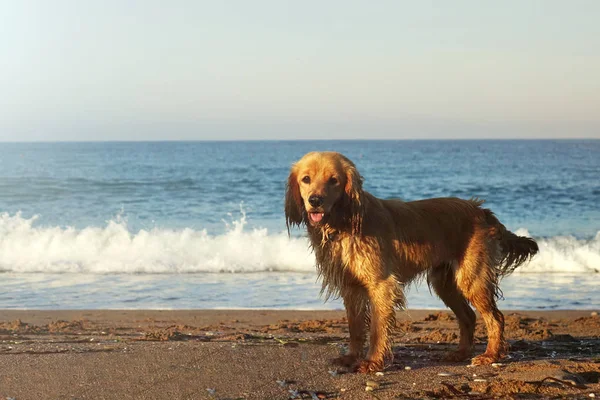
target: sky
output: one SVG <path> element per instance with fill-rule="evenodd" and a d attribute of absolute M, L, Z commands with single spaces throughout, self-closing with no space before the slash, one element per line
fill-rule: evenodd
<path fill-rule="evenodd" d="M 156 0 L 0 0 L 0 141 L 141 140 L 360 139 L 571 138 L 600 138 L 600 1 L 595 0 L 415 1 L 329 1 L 242 0 L 236 1 Z"/>

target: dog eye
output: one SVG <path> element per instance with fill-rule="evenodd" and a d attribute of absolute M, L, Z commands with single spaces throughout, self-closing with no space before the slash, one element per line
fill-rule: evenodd
<path fill-rule="evenodd" d="M 308 176 L 306 176 L 302 178 L 302 182 L 306 184 L 309 184 L 310 182 L 310 177 Z"/>
<path fill-rule="evenodd" d="M 329 180 L 329 183 L 332 185 L 336 185 L 338 182 L 337 178 L 333 177 L 332 176 Z"/>

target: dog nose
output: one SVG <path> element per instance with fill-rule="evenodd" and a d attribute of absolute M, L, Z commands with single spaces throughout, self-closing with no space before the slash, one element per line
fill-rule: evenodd
<path fill-rule="evenodd" d="M 321 196 L 315 195 L 311 195 L 308 200 L 311 206 L 316 207 L 318 207 L 322 205 L 323 203 L 323 197 Z"/>

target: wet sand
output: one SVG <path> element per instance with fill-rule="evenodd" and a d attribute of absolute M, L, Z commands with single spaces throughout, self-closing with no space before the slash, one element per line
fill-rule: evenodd
<path fill-rule="evenodd" d="M 506 333 L 511 345 L 509 357 L 498 366 L 469 367 L 467 363 L 449 363 L 442 360 L 443 353 L 455 347 L 458 339 L 458 327 L 451 313 L 419 310 L 399 312 L 394 341 L 394 356 L 383 375 L 360 375 L 332 366 L 330 360 L 342 353 L 348 335 L 344 311 L 181 310 L 173 311 L 36 311 L 0 310 L 0 399 L 286 399 L 293 398 L 302 399 L 495 398 L 590 398 L 591 393 L 600 399 L 600 318 L 587 311 L 504 312 L 506 317 Z M 485 330 L 478 319 L 476 352 L 482 352 L 485 346 Z"/>

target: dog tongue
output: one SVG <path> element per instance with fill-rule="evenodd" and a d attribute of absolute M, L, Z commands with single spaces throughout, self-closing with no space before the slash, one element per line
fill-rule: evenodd
<path fill-rule="evenodd" d="M 310 213 L 310 217 L 313 222 L 320 222 L 322 219 L 324 215 L 323 213 Z"/>

